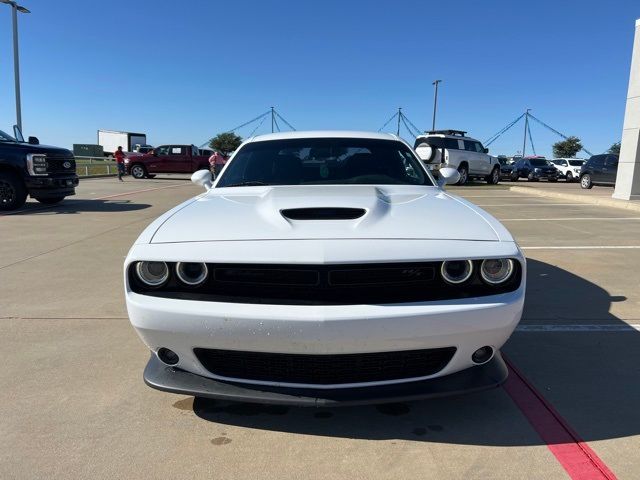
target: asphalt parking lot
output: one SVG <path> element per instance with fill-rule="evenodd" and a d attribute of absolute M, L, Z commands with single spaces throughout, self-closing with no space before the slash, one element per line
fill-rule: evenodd
<path fill-rule="evenodd" d="M 141 376 L 149 354 L 127 320 L 122 289 L 122 263 L 132 242 L 149 222 L 176 204 L 200 192 L 183 176 L 119 182 L 114 178 L 83 180 L 76 195 L 58 206 L 45 208 L 31 200 L 21 211 L 0 216 L 0 346 L 5 366 L 0 372 L 0 478 L 208 478 L 225 479 L 254 478 L 356 479 L 393 478 L 511 479 L 516 478 L 640 478 L 640 286 L 640 212 L 538 197 L 509 191 L 509 183 L 494 187 L 481 184 L 450 188 L 493 214 L 513 233 L 528 257 L 528 291 L 523 321 L 504 349 L 513 371 L 503 388 L 466 396 L 402 404 L 334 409 L 312 409 L 228 404 L 157 392 L 143 385 Z"/>

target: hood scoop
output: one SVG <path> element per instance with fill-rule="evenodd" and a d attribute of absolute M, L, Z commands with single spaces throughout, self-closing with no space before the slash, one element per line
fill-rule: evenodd
<path fill-rule="evenodd" d="M 313 208 L 297 208 L 280 210 L 281 215 L 286 218 L 292 220 L 352 220 L 362 217 L 366 212 L 366 210 L 362 208 L 347 208 L 325 207 L 315 207 Z"/>

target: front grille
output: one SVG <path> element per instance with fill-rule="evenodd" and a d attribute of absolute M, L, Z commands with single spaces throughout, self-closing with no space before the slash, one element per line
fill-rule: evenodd
<path fill-rule="evenodd" d="M 47 169 L 47 173 L 66 173 L 71 174 L 76 172 L 76 165 L 74 157 L 66 155 L 65 156 L 48 154 L 46 155 Z"/>
<path fill-rule="evenodd" d="M 469 281 L 459 285 L 451 285 L 445 282 L 439 274 L 441 262 L 340 265 L 272 265 L 248 264 L 207 264 L 209 275 L 202 285 L 194 288 L 181 283 L 175 274 L 175 263 L 169 263 L 170 277 L 167 283 L 159 288 L 150 288 L 141 283 L 135 274 L 135 263 L 129 269 L 129 281 L 134 292 L 153 296 L 189 300 L 261 304 L 316 305 L 384 304 L 420 302 L 478 297 L 513 291 L 521 284 L 521 265 L 516 259 L 514 273 L 509 281 L 498 286 L 487 285 L 479 277 L 480 261 L 474 261 L 474 274 Z"/>
<path fill-rule="evenodd" d="M 448 364 L 456 351 L 455 347 L 405 351 L 327 355 L 314 355 L 236 351 L 195 348 L 194 352 L 197 358 L 208 371 L 215 375 L 232 378 L 259 381 L 321 385 L 386 381 L 422 377 L 436 374 Z"/>

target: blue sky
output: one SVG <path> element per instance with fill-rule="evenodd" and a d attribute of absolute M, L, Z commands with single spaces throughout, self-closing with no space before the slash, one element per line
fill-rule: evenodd
<path fill-rule="evenodd" d="M 33 13 L 20 16 L 21 62 L 24 131 L 49 144 L 95 143 L 98 128 L 146 132 L 149 143 L 203 143 L 208 137 L 251 119 L 273 105 L 297 129 L 378 129 L 400 106 L 412 122 L 425 129 L 431 125 L 434 78 L 442 79 L 437 127 L 463 129 L 483 141 L 528 108 L 541 119 L 562 132 L 579 136 L 592 152 L 603 151 L 621 135 L 635 21 L 640 15 L 640 1 L 477 1 L 435 2 L 398 0 L 390 3 L 328 0 L 322 2 L 266 1 L 112 1 L 22 0 Z M 10 8 L 0 4 L 0 121 L 0 128 L 8 132 L 15 121 L 13 86 Z M 522 148 L 522 124 L 491 145 L 492 154 L 512 154 Z M 534 123 L 532 133 L 537 154 L 548 154 L 557 138 Z M 264 123 L 261 132 L 271 129 L 268 121 Z"/>

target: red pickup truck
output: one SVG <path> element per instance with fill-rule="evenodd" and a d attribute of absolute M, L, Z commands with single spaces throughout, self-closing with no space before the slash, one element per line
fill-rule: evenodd
<path fill-rule="evenodd" d="M 145 154 L 133 153 L 127 153 L 124 161 L 126 171 L 136 179 L 148 178 L 152 178 L 159 173 L 192 173 L 198 170 L 205 169 L 209 169 L 208 157 L 200 155 L 197 147 L 193 145 L 163 145 L 154 148 L 151 152 Z"/>

